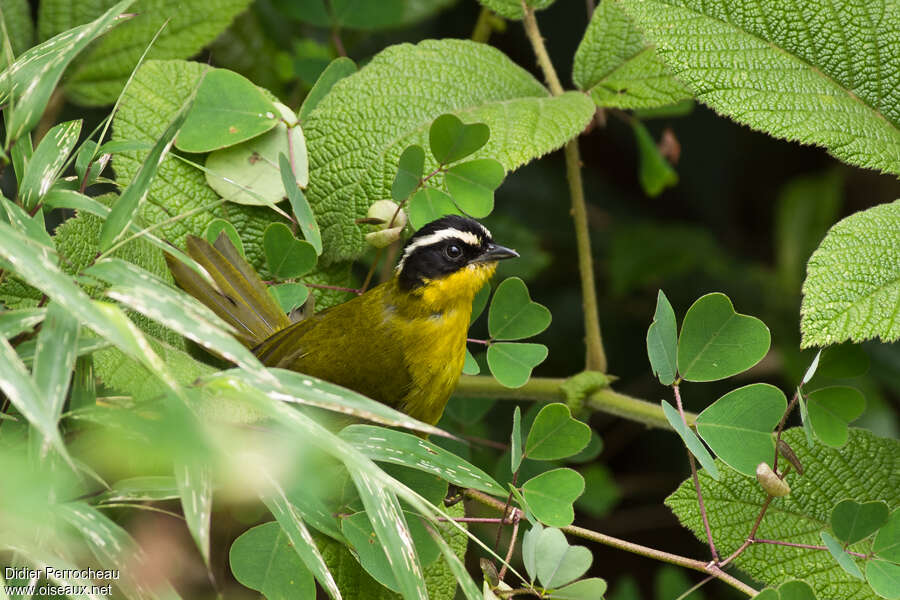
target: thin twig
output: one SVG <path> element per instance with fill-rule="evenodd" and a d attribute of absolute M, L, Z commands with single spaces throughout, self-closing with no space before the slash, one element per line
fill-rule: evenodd
<path fill-rule="evenodd" d="M 719 567 L 724 567 L 741 554 L 752 544 L 757 531 L 768 508 L 774 496 L 768 495 L 762 506 L 760 511 L 744 543 L 734 552 L 724 560 L 719 563 Z"/>
<path fill-rule="evenodd" d="M 799 400 L 800 393 L 800 389 L 798 388 L 791 401 L 788 405 L 776 429 L 776 446 L 773 464 L 773 471 L 777 472 L 779 455 L 778 444 L 781 440 L 781 435 L 787 420 L 793 409 Z"/>
<path fill-rule="evenodd" d="M 793 543 L 776 540 L 760 539 L 753 539 L 749 542 L 754 543 L 770 544 L 814 550 L 828 551 L 827 546 Z M 868 558 L 867 554 L 845 550 L 846 553 L 861 558 Z"/>
<path fill-rule="evenodd" d="M 507 554 L 498 575 L 500 580 L 502 581 L 506 574 L 507 567 L 511 560 L 516 544 L 521 516 L 521 511 L 517 510 L 513 512 L 513 529 Z"/>
<path fill-rule="evenodd" d="M 585 528 L 574 526 L 567 526 L 560 529 L 565 533 L 649 558 L 687 568 L 710 575 L 739 590 L 751 597 L 759 593 L 755 589 L 723 571 L 713 564 L 666 552 L 610 536 Z M 473 489 L 467 489 L 463 492 L 468 497 L 496 510 L 503 510 L 505 506 L 503 502 L 491 496 Z"/>
<path fill-rule="evenodd" d="M 322 289 L 338 291 L 349 293 L 352 293 L 358 295 L 362 294 L 362 290 L 356 288 L 352 288 L 322 284 L 315 284 L 306 282 L 302 282 L 307 286 L 316 289 Z"/>
<path fill-rule="evenodd" d="M 581 163 L 577 137 L 566 143 L 565 150 L 566 169 L 572 206 L 572 214 L 575 228 L 579 270 L 582 287 L 582 300 L 585 325 L 586 359 L 586 370 L 606 371 L 607 362 L 603 346 L 598 313 L 598 306 L 586 204 L 581 173 Z M 558 96 L 564 93 L 561 83 L 549 57 L 537 24 L 533 8 L 520 1 L 524 12 L 523 23 L 527 35 L 552 95 Z"/>
<path fill-rule="evenodd" d="M 674 600 L 682 600 L 687 597 L 692 593 L 716 577 L 712 575 L 710 575 L 698 583 L 687 590 L 676 598 Z"/>
<path fill-rule="evenodd" d="M 687 451 L 692 477 L 698 500 L 699 508 L 711 553 L 713 562 L 718 564 L 719 558 L 713 539 L 704 503 L 695 460 L 689 449 Z M 679 385 L 672 385 L 674 392 L 678 411 L 683 423 L 687 426 L 680 394 Z"/>

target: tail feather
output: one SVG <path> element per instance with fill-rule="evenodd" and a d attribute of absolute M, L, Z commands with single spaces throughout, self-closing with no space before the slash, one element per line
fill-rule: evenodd
<path fill-rule="evenodd" d="M 251 349 L 273 334 L 291 324 L 289 319 L 271 296 L 257 273 L 240 255 L 226 235 L 220 234 L 214 245 L 196 236 L 188 236 L 186 244 L 187 254 L 207 271 L 216 285 L 212 286 L 192 269 L 170 255 L 166 255 L 167 264 L 179 286 L 207 306 L 235 329 L 238 338 Z"/>

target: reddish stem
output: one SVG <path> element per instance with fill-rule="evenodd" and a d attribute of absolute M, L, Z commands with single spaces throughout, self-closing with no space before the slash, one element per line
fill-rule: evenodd
<path fill-rule="evenodd" d="M 829 549 L 825 546 L 786 542 L 777 540 L 759 539 L 752 539 L 749 543 L 760 543 L 777 545 L 800 548 L 806 549 L 827 551 Z M 867 554 L 845 550 L 850 555 L 862 558 L 868 558 Z"/>

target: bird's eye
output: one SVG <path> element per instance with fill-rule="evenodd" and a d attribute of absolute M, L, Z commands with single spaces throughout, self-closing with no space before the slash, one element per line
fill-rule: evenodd
<path fill-rule="evenodd" d="M 457 244 L 451 244 L 445 247 L 445 253 L 447 257 L 451 259 L 455 259 L 459 258 L 462 254 L 462 250 Z"/>

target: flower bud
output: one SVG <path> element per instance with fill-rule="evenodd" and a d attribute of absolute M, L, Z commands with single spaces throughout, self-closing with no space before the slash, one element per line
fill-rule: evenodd
<path fill-rule="evenodd" d="M 367 243 L 377 248 L 383 248 L 399 240 L 407 223 L 406 213 L 394 202 L 390 200 L 379 200 L 370 206 L 365 221 L 374 225 L 375 230 L 365 235 Z"/>
<path fill-rule="evenodd" d="M 762 462 L 757 466 L 756 473 L 757 479 L 763 489 L 770 495 L 776 497 L 782 497 L 790 494 L 790 487 L 784 480 L 779 478 L 772 469 L 767 462 Z"/>

